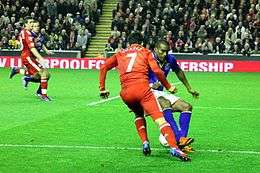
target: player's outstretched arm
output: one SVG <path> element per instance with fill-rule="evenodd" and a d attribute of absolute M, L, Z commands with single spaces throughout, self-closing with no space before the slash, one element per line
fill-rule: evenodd
<path fill-rule="evenodd" d="M 48 68 L 48 64 L 47 63 L 37 50 L 37 49 L 33 47 L 33 48 L 30 49 L 33 54 L 39 62 L 44 68 Z"/>
<path fill-rule="evenodd" d="M 189 93 L 193 95 L 192 96 L 195 98 L 198 98 L 199 96 L 199 92 L 198 92 L 195 90 L 193 90 L 186 77 L 185 72 L 184 74 L 183 70 L 179 69 L 176 73 L 176 74 L 178 78 L 184 85 Z"/>
<path fill-rule="evenodd" d="M 104 99 L 107 99 L 110 94 L 110 93 L 107 89 L 106 91 L 105 84 L 106 76 L 108 71 L 117 66 L 117 62 L 116 55 L 113 55 L 111 58 L 107 59 L 106 58 L 105 64 L 101 65 L 99 79 L 99 83 L 100 97 Z"/>

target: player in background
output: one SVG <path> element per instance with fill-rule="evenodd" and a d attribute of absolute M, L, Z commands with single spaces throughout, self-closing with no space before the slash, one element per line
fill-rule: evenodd
<path fill-rule="evenodd" d="M 175 136 L 169 124 L 165 120 L 162 113 L 159 109 L 156 99 L 152 93 L 149 85 L 148 74 L 148 70 L 151 69 L 157 76 L 159 80 L 162 84 L 169 92 L 174 93 L 177 89 L 169 84 L 160 68 L 156 62 L 153 58 L 152 53 L 147 49 L 141 46 L 142 40 L 142 34 L 135 32 L 130 34 L 129 39 L 129 44 L 128 48 L 122 50 L 115 54 L 111 57 L 106 60 L 104 65 L 101 66 L 100 73 L 100 96 L 103 98 L 108 98 L 110 92 L 106 90 L 105 85 L 106 75 L 108 71 L 116 66 L 119 73 L 121 85 L 121 90 L 120 95 L 125 104 L 135 113 L 135 122 L 136 128 L 143 145 L 143 151 L 144 155 L 150 155 L 151 153 L 146 127 L 146 121 L 144 117 L 144 111 L 151 116 L 154 121 L 159 127 L 161 132 L 166 138 L 170 147 L 170 155 L 176 157 L 184 161 L 188 161 L 190 160 L 187 155 L 179 149 L 176 143 Z"/>
<path fill-rule="evenodd" d="M 36 48 L 35 43 L 35 39 L 32 33 L 33 27 L 36 31 L 37 29 L 34 28 L 34 27 L 35 21 L 31 18 L 29 17 L 25 19 L 24 29 L 21 31 L 20 35 L 20 39 L 22 51 L 21 57 L 23 65 L 27 68 L 26 69 L 14 68 L 13 67 L 10 76 L 10 78 L 17 74 L 22 74 L 28 77 L 23 78 L 24 82 L 25 80 L 25 85 L 26 87 L 29 81 L 34 82 L 38 82 L 40 83 L 40 87 L 37 91 L 37 95 L 44 101 L 51 101 L 51 100 L 47 95 L 48 80 L 50 76 L 50 75 L 46 68 L 47 66 L 46 62 L 39 52 Z"/>
<path fill-rule="evenodd" d="M 171 94 L 167 94 L 167 93 L 162 91 L 163 87 L 158 80 L 157 76 L 153 72 L 149 72 L 149 79 L 150 85 L 153 89 L 153 93 L 159 102 L 166 120 L 170 125 L 175 134 L 176 139 L 179 143 L 178 144 L 181 149 L 187 146 L 193 142 L 193 139 L 187 137 L 189 128 L 190 121 L 192 113 L 192 105 Z M 184 72 L 179 66 L 173 54 L 168 54 L 169 48 L 167 41 L 163 40 L 159 40 L 156 44 L 153 54 L 155 59 L 163 71 L 166 78 L 171 69 L 175 73 L 179 80 L 183 83 L 187 90 L 193 97 L 198 98 L 200 94 L 195 90 L 193 90 L 186 77 Z M 179 123 L 179 128 L 173 116 L 173 112 L 180 112 Z M 191 147 L 185 148 L 189 151 L 193 151 Z M 162 133 L 159 139 L 163 138 Z"/>
<path fill-rule="evenodd" d="M 38 21 L 34 21 L 32 29 L 32 32 L 31 32 L 34 39 L 35 46 L 38 51 L 39 52 L 43 50 L 46 54 L 51 55 L 54 53 L 52 52 L 45 47 L 47 46 L 44 45 L 46 41 L 44 36 L 41 34 L 39 34 L 40 28 L 39 23 Z M 34 76 L 25 76 L 23 79 L 25 88 L 26 87 L 27 87 L 29 82 L 40 83 L 41 80 L 40 76 L 38 75 Z M 42 93 L 41 90 L 42 92 L 41 84 L 40 84 L 38 90 L 36 91 L 36 95 L 40 97 L 41 97 Z M 51 76 L 48 70 L 46 69 L 45 68 L 47 80 L 49 80 Z"/>

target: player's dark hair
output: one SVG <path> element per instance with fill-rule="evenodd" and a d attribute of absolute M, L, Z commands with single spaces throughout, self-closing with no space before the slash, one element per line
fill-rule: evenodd
<path fill-rule="evenodd" d="M 157 41 L 155 45 L 156 48 L 159 48 L 161 44 L 163 44 L 169 46 L 168 42 L 164 39 L 161 39 Z"/>
<path fill-rule="evenodd" d="M 28 23 L 29 20 L 33 20 L 35 19 L 30 16 L 28 16 L 24 18 L 23 23 L 24 24 Z"/>
<path fill-rule="evenodd" d="M 133 44 L 142 44 L 143 40 L 143 36 L 138 32 L 135 32 L 131 33 L 128 37 L 128 41 L 130 45 Z"/>

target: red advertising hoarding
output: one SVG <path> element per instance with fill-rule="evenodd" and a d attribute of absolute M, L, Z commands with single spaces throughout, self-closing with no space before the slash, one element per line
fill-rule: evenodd
<path fill-rule="evenodd" d="M 255 61 L 247 60 L 249 61 L 235 60 L 178 60 L 178 62 L 180 66 L 184 71 L 207 72 L 260 72 L 260 61 Z M 77 58 L 46 58 L 48 62 L 49 66 L 49 68 L 72 69 L 100 69 L 101 64 L 103 64 L 105 60 L 105 59 L 101 58 L 97 59 L 98 58 L 81 58 L 83 59 Z M 17 56 L 1 56 L 0 59 L 0 68 L 7 67 L 11 67 L 16 66 L 21 67 L 21 59 Z"/>

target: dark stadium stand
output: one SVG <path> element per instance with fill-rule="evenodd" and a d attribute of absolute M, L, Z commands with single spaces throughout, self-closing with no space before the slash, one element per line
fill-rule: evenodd
<path fill-rule="evenodd" d="M 40 22 L 41 28 L 41 33 L 46 36 L 46 45 L 49 49 L 56 50 L 80 50 L 84 53 L 86 50 L 90 40 L 96 33 L 96 29 L 95 26 L 99 19 L 99 17 L 102 12 L 103 0 L 67 0 L 69 1 L 61 0 L 33 0 L 29 1 L 17 0 L 0 0 L 0 49 L 15 49 L 19 48 L 18 36 L 22 26 L 23 18 L 27 16 L 31 16 Z"/>
<path fill-rule="evenodd" d="M 119 0 L 117 7 L 111 12 L 113 16 L 111 30 L 105 26 L 108 19 L 103 19 L 99 22 L 103 9 L 103 4 L 110 0 L 33 0 L 29 1 L 15 0 L 0 0 L 0 49 L 14 49 L 19 48 L 18 35 L 22 25 L 23 18 L 26 16 L 31 16 L 40 21 L 42 34 L 46 35 L 46 45 L 49 49 L 56 50 L 82 50 L 82 57 L 87 50 L 91 39 L 96 40 L 97 43 L 90 46 L 89 55 L 93 57 L 99 52 L 102 54 L 104 50 L 116 51 L 127 46 L 127 36 L 133 31 L 140 31 L 144 37 L 144 45 L 148 48 L 153 48 L 154 44 L 158 39 L 163 38 L 167 39 L 173 51 L 188 53 L 192 52 L 211 53 L 220 53 L 242 54 L 247 55 L 259 53 L 260 46 L 259 42 L 260 32 L 260 0 L 185 0 L 181 1 L 161 0 Z M 94 36 L 98 34 L 96 30 L 96 25 L 103 30 L 105 28 L 110 36 L 106 34 L 101 34 L 95 38 Z M 113 0 L 106 6 L 110 7 L 106 10 L 111 10 Z M 106 36 L 109 44 L 103 43 L 104 36 Z M 104 17 L 110 11 L 105 11 Z"/>
<path fill-rule="evenodd" d="M 166 38 L 174 52 L 178 52 L 225 53 L 229 53 L 250 55 L 252 53 L 259 53 L 260 43 L 259 45 L 260 29 L 260 1 L 258 0 L 209 0 L 197 0 L 193 1 L 189 0 L 180 1 L 162 0 L 150 0 L 146 1 L 140 0 L 121 0 L 113 13 L 114 17 L 111 27 L 111 35 L 108 41 L 114 50 L 126 47 L 127 43 L 127 35 L 133 31 L 140 31 L 143 35 L 145 40 L 144 45 L 149 48 L 153 47 L 157 39 Z"/>

